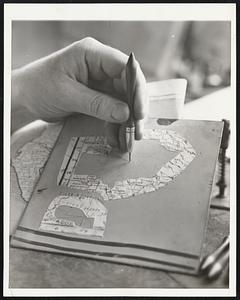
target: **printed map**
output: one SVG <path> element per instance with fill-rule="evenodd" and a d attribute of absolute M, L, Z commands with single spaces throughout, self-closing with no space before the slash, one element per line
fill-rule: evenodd
<path fill-rule="evenodd" d="M 172 152 L 180 152 L 175 157 L 162 166 L 159 166 L 158 172 L 150 177 L 129 178 L 122 181 L 116 181 L 113 187 L 111 187 L 94 174 L 76 174 L 76 168 L 81 159 L 82 155 L 85 153 L 93 155 L 106 156 L 111 152 L 111 148 L 107 143 L 106 139 L 102 136 L 72 137 L 69 143 L 59 174 L 57 182 L 60 185 L 66 186 L 70 188 L 95 191 L 97 193 L 101 195 L 102 199 L 106 201 L 126 198 L 139 195 L 143 193 L 153 192 L 163 187 L 170 182 L 177 176 L 180 175 L 196 156 L 196 152 L 189 142 L 174 131 L 170 130 L 152 129 L 146 129 L 143 138 L 145 140 L 158 140 L 161 146 Z"/>
<path fill-rule="evenodd" d="M 27 143 L 21 148 L 17 152 L 15 156 L 11 159 L 11 164 L 14 169 L 16 173 L 19 187 L 21 191 L 21 195 L 23 199 L 27 202 L 30 200 L 34 187 L 36 183 L 40 177 L 42 171 L 51 151 L 62 128 L 62 125 L 56 124 L 49 126 L 44 130 L 40 136 Z"/>
<path fill-rule="evenodd" d="M 157 172 L 148 177 L 129 178 L 115 181 L 112 186 L 107 183 L 100 177 L 95 174 L 78 174 L 79 164 L 85 155 L 107 159 L 113 149 L 107 143 L 106 137 L 102 136 L 97 136 L 71 137 L 58 175 L 56 184 L 67 187 L 71 189 L 78 189 L 82 191 L 81 194 L 75 193 L 63 193 L 53 199 L 44 215 L 39 230 L 60 232 L 81 235 L 102 237 L 103 236 L 107 218 L 107 210 L 103 203 L 105 201 L 118 200 L 140 195 L 144 193 L 154 192 L 163 187 L 172 181 L 183 172 L 196 156 L 196 152 L 190 143 L 176 132 L 171 130 L 153 129 L 145 129 L 143 140 L 157 140 L 162 147 L 171 152 L 178 152 L 176 156 L 163 165 L 159 167 Z M 29 201 L 35 185 L 39 178 L 50 153 L 62 128 L 62 125 L 48 126 L 40 136 L 28 143 L 18 150 L 15 156 L 12 160 L 12 165 L 15 170 L 22 196 L 25 201 Z"/>
<path fill-rule="evenodd" d="M 87 197 L 83 197 L 82 195 L 74 194 L 72 195 L 65 194 L 58 196 L 52 201 L 47 210 L 44 216 L 39 229 L 49 231 L 55 231 L 67 233 L 72 233 L 84 235 L 97 236 L 103 236 L 104 231 L 106 223 L 107 214 L 107 210 L 101 202 L 93 198 Z"/>

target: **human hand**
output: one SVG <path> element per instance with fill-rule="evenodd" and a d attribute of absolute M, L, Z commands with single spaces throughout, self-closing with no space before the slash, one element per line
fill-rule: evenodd
<path fill-rule="evenodd" d="M 129 57 L 118 50 L 105 45 L 92 38 L 85 38 L 69 46 L 13 72 L 12 79 L 12 100 L 13 108 L 20 98 L 24 107 L 35 119 L 42 119 L 49 122 L 53 122 L 58 121 L 67 116 L 74 113 L 81 113 L 96 117 L 109 122 L 107 128 L 107 132 L 109 143 L 113 146 L 122 146 L 118 139 L 119 125 L 127 120 L 129 116 L 129 109 L 126 103 L 126 64 Z M 143 125 L 143 120 L 146 115 L 147 107 L 147 103 L 146 80 L 138 64 L 134 105 L 134 115 L 136 122 L 136 132 L 135 137 L 138 141 L 142 137 Z"/>

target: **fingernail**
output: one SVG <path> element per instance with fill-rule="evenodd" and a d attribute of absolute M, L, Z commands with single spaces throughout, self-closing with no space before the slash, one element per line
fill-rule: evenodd
<path fill-rule="evenodd" d="M 129 114 L 129 110 L 126 104 L 122 103 L 118 103 L 117 105 L 116 103 L 112 111 L 111 117 L 115 120 L 121 122 L 127 121 Z"/>

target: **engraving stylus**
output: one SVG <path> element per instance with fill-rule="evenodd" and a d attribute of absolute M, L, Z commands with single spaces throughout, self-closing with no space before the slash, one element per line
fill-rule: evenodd
<path fill-rule="evenodd" d="M 129 162 L 131 161 L 134 143 L 135 137 L 135 133 L 134 112 L 134 97 L 136 85 L 137 64 L 133 53 L 131 53 L 128 60 L 126 67 L 126 72 L 127 92 L 127 99 L 130 111 L 129 119 L 128 120 L 125 126 L 125 138 L 126 146 L 129 156 Z"/>

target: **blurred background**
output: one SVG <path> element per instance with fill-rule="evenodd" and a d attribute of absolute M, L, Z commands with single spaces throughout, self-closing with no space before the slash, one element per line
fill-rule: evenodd
<path fill-rule="evenodd" d="M 142 68 L 148 82 L 158 80 L 163 80 L 171 78 L 186 78 L 188 81 L 188 88 L 185 102 L 189 102 L 197 98 L 204 96 L 224 87 L 230 85 L 230 65 L 231 51 L 230 47 L 231 37 L 230 32 L 231 26 L 230 22 L 220 21 L 181 21 L 177 22 L 149 21 L 14 21 L 12 24 L 12 68 L 15 69 L 70 44 L 87 36 L 93 37 L 104 43 L 116 48 L 127 54 L 133 51 Z"/>

